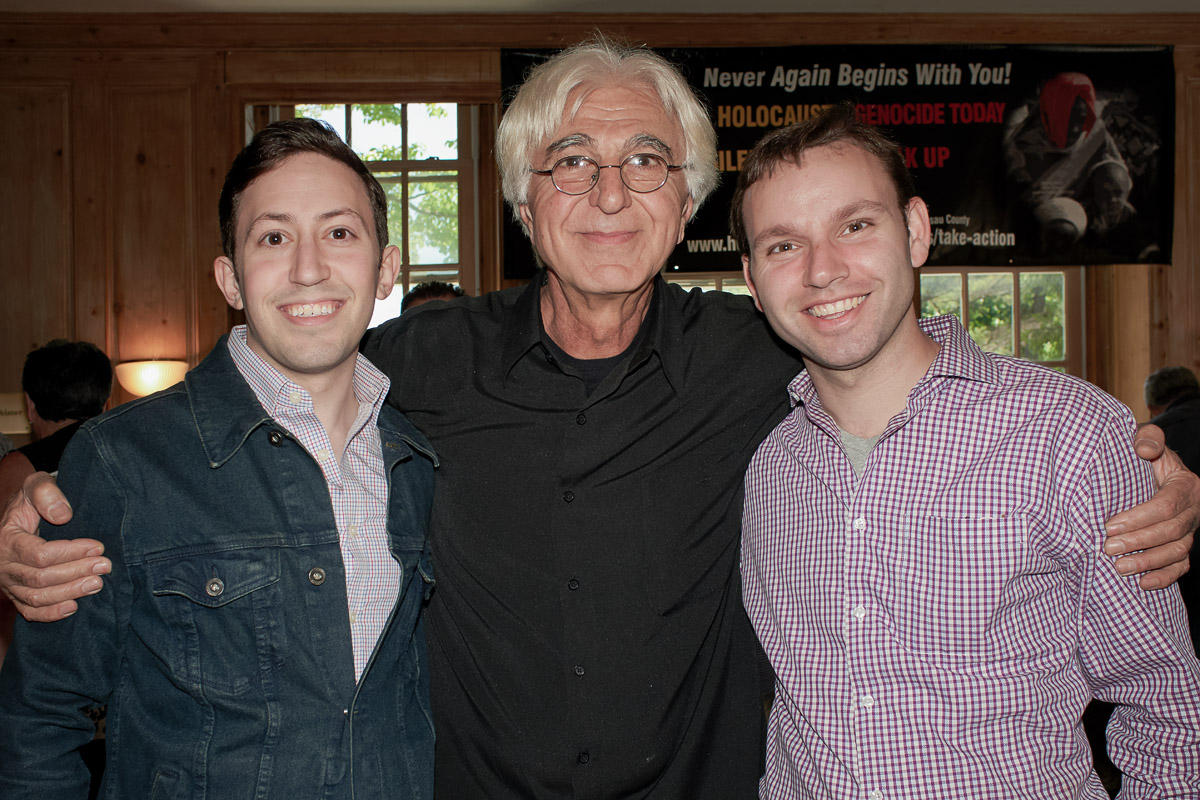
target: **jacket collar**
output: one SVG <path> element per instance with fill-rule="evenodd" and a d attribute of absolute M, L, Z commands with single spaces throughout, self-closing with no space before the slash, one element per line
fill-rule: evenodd
<path fill-rule="evenodd" d="M 184 380 L 197 432 L 210 467 L 219 468 L 231 458 L 259 426 L 276 424 L 259 402 L 253 391 L 239 371 L 229 352 L 226 335 L 221 337 L 217 344 L 199 365 L 187 373 Z M 433 448 L 422 434 L 401 414 L 385 404 L 380 413 L 379 422 L 385 465 L 389 467 L 412 454 L 408 448 L 419 451 L 437 465 L 438 461 Z"/>

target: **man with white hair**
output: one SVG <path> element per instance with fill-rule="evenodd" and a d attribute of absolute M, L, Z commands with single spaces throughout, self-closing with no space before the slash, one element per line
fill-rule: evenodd
<path fill-rule="evenodd" d="M 749 299 L 670 287 L 658 275 L 694 212 L 717 184 L 715 134 L 700 104 L 676 69 L 648 49 L 619 47 L 603 38 L 566 50 L 533 71 L 503 118 L 496 145 L 506 197 L 529 235 L 542 270 L 528 287 L 455 300 L 378 328 L 364 351 L 393 380 L 390 398 L 429 438 L 440 455 L 431 534 L 437 582 L 428 610 L 431 690 L 436 733 L 436 792 L 443 798 L 679 798 L 723 800 L 756 796 L 765 740 L 754 636 L 740 601 L 737 571 L 743 472 L 759 442 L 787 412 L 786 382 L 799 370 L 799 358 L 771 335 Z M 63 557 L 26 536 L 33 509 L 18 503 L 8 515 L 10 534 L 0 539 L 0 583 L 43 620 L 69 611 L 103 560 L 91 554 L 72 567 L 31 568 Z M 1130 567 L 1163 566 L 1181 558 L 1178 538 L 1195 526 L 1195 477 L 1179 471 L 1159 502 L 1128 530 L 1186 512 L 1149 533 L 1153 543 L 1172 541 L 1166 553 L 1134 555 Z M 49 514 L 49 492 L 32 490 Z M 1126 550 L 1144 548 L 1148 539 L 1135 537 Z"/>

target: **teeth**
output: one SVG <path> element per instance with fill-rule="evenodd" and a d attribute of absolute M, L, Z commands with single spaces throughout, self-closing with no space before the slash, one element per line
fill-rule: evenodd
<path fill-rule="evenodd" d="M 821 318 L 843 313 L 853 309 L 862 303 L 866 296 L 858 296 L 860 297 L 849 298 L 826 304 L 816 305 L 808 309 L 806 313 Z"/>
<path fill-rule="evenodd" d="M 336 304 L 332 302 L 324 302 L 322 303 L 313 303 L 297 304 L 284 307 L 284 312 L 293 317 L 312 317 L 330 315 L 336 310 Z"/>

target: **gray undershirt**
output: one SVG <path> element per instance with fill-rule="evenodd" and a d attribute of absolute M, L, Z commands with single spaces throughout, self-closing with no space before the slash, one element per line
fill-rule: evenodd
<path fill-rule="evenodd" d="M 873 437 L 863 438 L 852 435 L 839 427 L 839 431 L 841 438 L 842 447 L 850 461 L 856 475 L 861 475 L 871 451 L 880 437 L 880 434 Z"/>

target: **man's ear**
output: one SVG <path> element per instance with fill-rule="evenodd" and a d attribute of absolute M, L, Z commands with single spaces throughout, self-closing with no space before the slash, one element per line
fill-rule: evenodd
<path fill-rule="evenodd" d="M 931 248 L 931 230 L 928 209 L 923 200 L 917 196 L 909 201 L 906 211 L 906 219 L 909 237 L 910 259 L 914 269 L 923 265 L 927 259 Z"/>
<path fill-rule="evenodd" d="M 682 242 L 686 234 L 686 225 L 691 219 L 694 206 L 694 201 L 691 195 L 689 194 L 683 207 L 682 212 L 682 217 L 676 244 Z"/>
<path fill-rule="evenodd" d="M 743 268 L 743 273 L 746 284 L 749 289 L 754 300 L 755 304 L 759 311 L 763 310 L 758 294 L 757 289 L 752 277 L 750 256 L 744 254 L 741 257 Z"/>
<path fill-rule="evenodd" d="M 518 215 L 524 226 L 527 235 L 532 236 L 532 227 L 533 219 L 527 203 L 523 203 L 518 206 Z"/>
<path fill-rule="evenodd" d="M 244 303 L 241 292 L 240 285 L 233 262 L 224 255 L 214 260 L 214 276 L 218 287 L 231 307 L 239 310 L 244 309 Z"/>
<path fill-rule="evenodd" d="M 388 297 L 395 288 L 397 276 L 401 266 L 402 256 L 397 246 L 388 244 L 381 255 L 381 260 L 376 291 L 376 299 L 382 300 Z"/>

